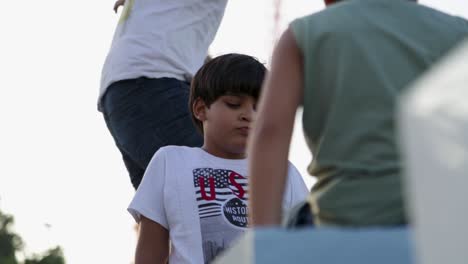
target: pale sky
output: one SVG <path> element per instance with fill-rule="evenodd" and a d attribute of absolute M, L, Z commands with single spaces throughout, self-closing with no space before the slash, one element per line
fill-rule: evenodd
<path fill-rule="evenodd" d="M 85 1 L 75 2 L 51 0 L 46 1 L 7 1 L 2 4 L 2 14 L 0 18 L 1 46 L 0 53 L 0 83 L 2 94 L 0 98 L 0 157 L 2 161 L 0 168 L 0 210 L 15 216 L 15 229 L 25 240 L 27 253 L 37 253 L 57 245 L 64 247 L 67 264 L 95 263 L 131 263 L 136 240 L 131 216 L 125 210 L 132 197 L 133 191 L 125 168 L 101 115 L 96 109 L 96 105 L 101 67 L 108 50 L 118 17 L 112 12 L 113 0 Z M 268 63 L 273 43 L 273 0 L 238 0 L 230 1 L 216 39 L 210 49 L 212 56 L 231 52 L 239 52 L 255 56 Z M 319 10 L 323 7 L 321 1 L 303 0 L 282 1 L 282 29 L 294 18 Z M 304 169 L 311 158 L 303 142 L 300 126 L 297 122 L 290 155 L 290 159 L 304 176 L 309 187 L 313 182 Z M 421 3 L 468 18 L 468 3 L 458 0 L 428 0 Z"/>

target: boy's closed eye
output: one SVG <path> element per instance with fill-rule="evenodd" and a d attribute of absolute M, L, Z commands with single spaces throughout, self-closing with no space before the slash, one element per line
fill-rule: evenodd
<path fill-rule="evenodd" d="M 224 101 L 224 102 L 229 108 L 236 109 L 240 108 L 243 105 L 241 104 L 247 103 L 248 99 L 246 97 L 236 96 L 227 96 Z M 256 110 L 256 102 L 255 102 L 252 107 L 253 107 L 253 110 Z"/>
<path fill-rule="evenodd" d="M 226 96 L 224 100 L 224 102 L 229 108 L 233 108 L 234 109 L 239 108 L 241 106 L 242 102 L 241 98 L 237 96 Z"/>
<path fill-rule="evenodd" d="M 241 105 L 242 104 L 238 103 L 225 102 L 225 103 L 229 108 L 236 109 L 240 107 Z"/>

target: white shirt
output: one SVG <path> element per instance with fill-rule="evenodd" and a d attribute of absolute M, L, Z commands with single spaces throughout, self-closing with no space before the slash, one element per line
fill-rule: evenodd
<path fill-rule="evenodd" d="M 248 179 L 246 175 L 247 171 L 247 160 L 230 160 L 216 157 L 199 148 L 194 148 L 179 146 L 168 146 L 158 150 L 148 166 L 142 181 L 128 209 L 138 223 L 142 215 L 158 223 L 169 231 L 171 243 L 171 252 L 168 263 L 207 263 L 214 259 L 220 252 L 226 248 L 246 230 L 247 224 Z M 282 206 L 285 211 L 306 198 L 308 191 L 300 174 L 290 162 L 288 170 L 288 177 Z"/>
<path fill-rule="evenodd" d="M 207 55 L 208 48 L 215 36 L 225 11 L 227 0 L 127 0 L 116 29 L 110 50 L 106 58 L 102 71 L 100 90 L 98 103 L 110 84 L 117 81 L 142 77 L 155 78 L 169 77 L 181 80 L 190 80 L 203 63 Z"/>

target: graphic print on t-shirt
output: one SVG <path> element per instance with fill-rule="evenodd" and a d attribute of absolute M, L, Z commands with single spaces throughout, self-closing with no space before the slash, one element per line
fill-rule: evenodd
<path fill-rule="evenodd" d="M 202 239 L 205 264 L 214 259 L 218 254 L 228 246 L 244 231 L 248 224 L 247 195 L 247 178 L 232 170 L 205 168 L 201 168 L 193 170 L 195 189 L 196 193 Z"/>

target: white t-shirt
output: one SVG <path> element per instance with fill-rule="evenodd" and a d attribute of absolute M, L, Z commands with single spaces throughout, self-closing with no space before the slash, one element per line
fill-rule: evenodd
<path fill-rule="evenodd" d="M 126 0 L 126 2 L 116 29 L 110 50 L 106 58 L 102 71 L 99 101 L 109 85 L 117 81 L 142 77 L 155 78 L 170 77 L 182 80 L 190 80 L 203 63 L 207 55 L 208 48 L 215 36 L 225 11 L 227 0 Z"/>
<path fill-rule="evenodd" d="M 171 242 L 171 251 L 169 263 L 207 263 L 214 259 L 221 251 L 231 245 L 233 241 L 246 230 L 247 222 L 248 180 L 246 176 L 247 170 L 247 160 L 230 160 L 216 157 L 199 148 L 193 148 L 181 146 L 168 146 L 160 149 L 156 152 L 148 166 L 142 181 L 128 209 L 138 223 L 141 214 L 168 229 Z M 283 202 L 283 210 L 287 210 L 306 198 L 308 190 L 300 174 L 293 165 L 289 162 L 288 177 Z"/>

